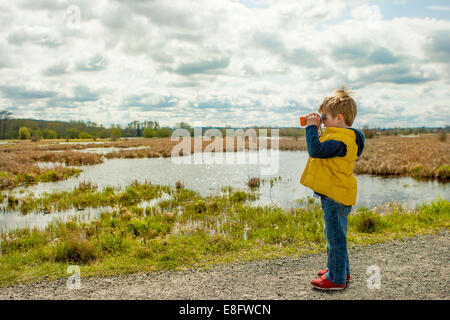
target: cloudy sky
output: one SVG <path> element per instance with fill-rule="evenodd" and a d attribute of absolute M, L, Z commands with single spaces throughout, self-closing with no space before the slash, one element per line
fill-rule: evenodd
<path fill-rule="evenodd" d="M 450 124 L 450 3 L 446 0 L 349 1 L 295 0 L 288 1 L 266 0 L 206 0 L 202 1 L 88 0 L 1 0 L 0 7 L 0 108 L 11 111 L 14 118 L 30 118 L 50 120 L 90 120 L 103 125 L 118 124 L 125 126 L 132 120 L 157 120 L 163 125 L 173 125 L 181 121 L 192 123 L 202 120 L 204 125 L 223 126 L 249 126 L 253 125 L 298 126 L 298 116 L 317 109 L 322 99 L 344 84 L 353 88 L 358 107 L 358 116 L 353 126 L 359 128 L 364 125 L 385 127 L 406 126 L 444 126 Z"/>

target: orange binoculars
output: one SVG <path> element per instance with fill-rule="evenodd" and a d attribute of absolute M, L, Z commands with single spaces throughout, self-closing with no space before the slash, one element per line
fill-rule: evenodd
<path fill-rule="evenodd" d="M 324 122 L 323 121 L 327 118 L 326 117 L 325 113 L 321 115 L 316 113 L 313 114 L 317 116 L 318 116 L 320 121 Z M 300 122 L 301 126 L 306 126 L 306 121 L 307 123 L 306 117 L 302 116 L 304 117 L 300 117 Z"/>

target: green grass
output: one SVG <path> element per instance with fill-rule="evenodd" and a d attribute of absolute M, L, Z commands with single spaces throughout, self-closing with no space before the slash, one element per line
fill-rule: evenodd
<path fill-rule="evenodd" d="M 3 171 L 0 172 L 0 178 L 10 181 L 5 185 L 16 186 L 20 185 L 27 186 L 32 185 L 41 182 L 52 182 L 67 179 L 74 176 L 77 177 L 81 172 L 81 170 L 76 168 L 64 168 L 59 171 L 51 169 L 46 170 L 39 174 L 31 173 L 22 173 L 14 174 Z"/>
<path fill-rule="evenodd" d="M 48 194 L 36 199 L 29 197 L 27 201 L 32 208 L 36 202 L 63 208 L 79 204 L 92 205 L 117 204 L 116 209 L 111 212 L 103 212 L 100 217 L 88 223 L 75 220 L 64 223 L 56 221 L 44 230 L 23 230 L 1 235 L 2 253 L 0 260 L 0 286 L 21 282 L 31 282 L 38 281 L 47 275 L 52 279 L 70 276 L 66 273 L 68 265 L 79 265 L 82 277 L 162 270 L 181 270 L 193 267 L 202 268 L 227 262 L 277 258 L 283 256 L 294 256 L 325 250 L 323 231 L 323 214 L 319 204 L 313 200 L 303 201 L 301 208 L 286 210 L 271 206 L 255 207 L 249 205 L 248 200 L 255 199 L 255 194 L 228 188 L 227 193 L 216 196 L 203 197 L 191 190 L 135 182 L 123 190 L 109 188 L 99 191 L 93 184 L 84 184 L 70 192 Z M 362 207 L 348 217 L 348 235 L 349 245 L 365 245 L 449 228 L 450 206 L 449 202 L 438 197 L 435 201 L 408 211 L 394 205 L 392 213 L 380 215 Z M 171 194 L 171 199 L 160 202 L 151 209 L 136 206 L 142 201 L 159 197 L 164 192 Z M 24 203 L 17 205 L 22 208 Z"/>
<path fill-rule="evenodd" d="M 111 187 L 107 187 L 100 191 L 97 190 L 97 186 L 89 182 L 81 182 L 78 186 L 71 191 L 67 191 L 51 193 L 44 192 L 41 197 L 36 197 L 29 195 L 18 200 L 11 196 L 8 201 L 8 208 L 20 210 L 22 214 L 27 214 L 32 211 L 38 211 L 43 208 L 52 211 L 60 211 L 70 209 L 74 207 L 79 207 L 84 208 L 89 207 L 112 206 L 123 206 L 125 207 L 135 205 L 142 201 L 149 200 L 160 197 L 163 192 L 168 192 L 172 189 L 167 186 L 152 185 L 149 183 L 141 183 L 136 182 L 122 190 L 117 190 Z"/>

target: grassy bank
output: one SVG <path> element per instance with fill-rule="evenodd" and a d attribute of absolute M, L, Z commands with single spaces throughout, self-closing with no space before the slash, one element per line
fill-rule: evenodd
<path fill-rule="evenodd" d="M 81 269 L 81 277 L 173 269 L 179 270 L 192 267 L 205 267 L 224 262 L 291 256 L 324 250 L 325 246 L 323 234 L 323 214 L 319 205 L 312 199 L 303 202 L 300 208 L 288 210 L 272 207 L 255 207 L 249 205 L 248 201 L 256 198 L 255 194 L 226 188 L 221 195 L 204 197 L 191 190 L 135 182 L 123 190 L 108 188 L 101 191 L 91 186 L 68 193 L 47 194 L 38 199 L 28 199 L 33 203 L 46 199 L 48 205 L 64 203 L 64 206 L 73 206 L 83 199 L 84 206 L 95 206 L 99 204 L 114 204 L 116 208 L 111 212 L 103 212 L 99 218 L 87 223 L 80 220 L 53 223 L 44 230 L 23 230 L 1 235 L 0 285 L 5 286 L 13 283 L 38 281 L 45 276 L 51 279 L 70 276 L 66 272 L 69 265 L 78 265 Z M 450 203 L 439 198 L 414 210 L 393 206 L 390 211 L 381 214 L 362 208 L 349 216 L 348 237 L 350 245 L 362 245 L 434 231 L 450 226 Z M 143 208 L 137 205 L 142 201 L 157 198 L 165 192 L 171 194 L 171 198 L 159 202 L 152 208 Z"/>

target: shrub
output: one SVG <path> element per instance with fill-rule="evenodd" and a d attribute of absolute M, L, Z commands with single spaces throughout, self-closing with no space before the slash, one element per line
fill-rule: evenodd
<path fill-rule="evenodd" d="M 19 130 L 19 139 L 23 140 L 28 139 L 29 139 L 31 135 L 28 129 L 29 128 L 23 127 L 22 126 Z"/>
<path fill-rule="evenodd" d="M 81 131 L 75 128 L 70 128 L 66 130 L 65 133 L 66 138 L 70 139 L 74 139 L 78 138 L 80 132 Z"/>
<path fill-rule="evenodd" d="M 358 209 L 359 213 L 354 216 L 350 216 L 349 223 L 355 226 L 357 232 L 366 233 L 373 233 L 381 231 L 386 225 L 386 223 L 383 218 L 383 217 L 364 208 Z"/>
<path fill-rule="evenodd" d="M 148 127 L 146 128 L 145 128 L 143 132 L 143 136 L 146 138 L 149 138 L 156 137 L 157 133 L 153 128 Z"/>
<path fill-rule="evenodd" d="M 86 132 L 82 132 L 79 134 L 79 138 L 82 139 L 92 139 L 92 135 Z"/>
<path fill-rule="evenodd" d="M 120 129 L 118 128 L 113 128 L 111 131 L 111 140 L 114 141 L 121 137 L 122 135 L 122 133 Z"/>
<path fill-rule="evenodd" d="M 84 238 L 78 233 L 70 233 L 66 241 L 58 243 L 55 247 L 53 252 L 55 261 L 60 262 L 80 263 L 85 264 L 90 262 L 96 259 L 96 252 L 92 243 L 88 240 Z"/>
<path fill-rule="evenodd" d="M 47 133 L 46 138 L 49 139 L 57 139 L 58 135 L 57 132 L 56 132 L 52 130 L 48 130 Z"/>

